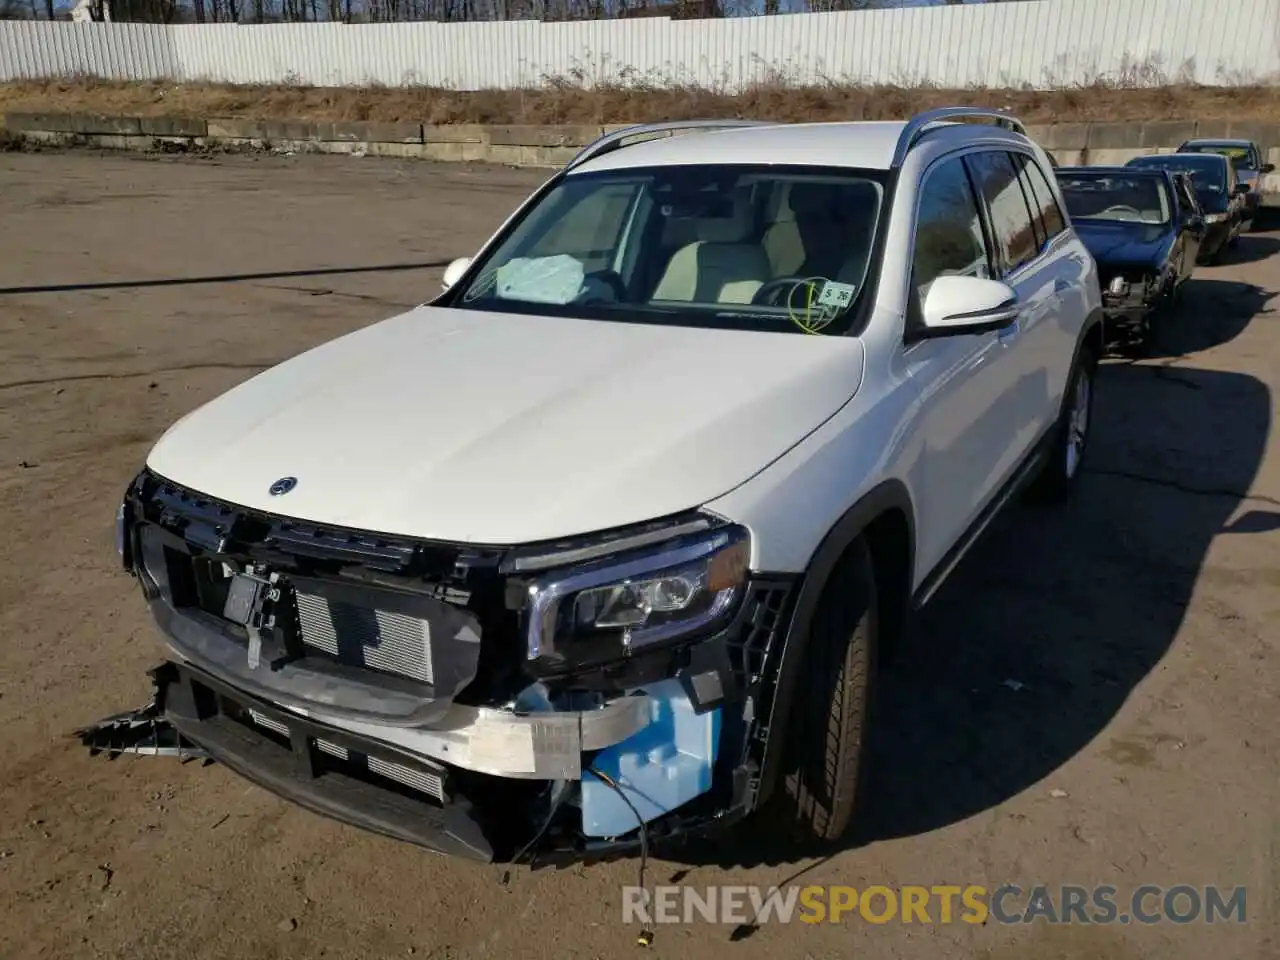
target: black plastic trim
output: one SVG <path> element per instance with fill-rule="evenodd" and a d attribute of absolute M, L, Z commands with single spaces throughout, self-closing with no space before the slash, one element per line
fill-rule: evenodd
<path fill-rule="evenodd" d="M 399 763 L 422 763 L 387 749 L 384 745 L 282 711 L 191 667 L 168 663 L 156 673 L 165 717 L 181 735 L 203 748 L 213 759 L 270 792 L 323 816 L 442 853 L 487 862 L 494 860 L 494 850 L 466 800 L 455 797 L 442 806 L 409 797 L 315 764 L 314 739 L 324 739 L 353 751 Z M 202 709 L 198 693 L 200 686 L 243 709 L 251 708 L 289 728 L 289 748 L 222 712 Z"/>

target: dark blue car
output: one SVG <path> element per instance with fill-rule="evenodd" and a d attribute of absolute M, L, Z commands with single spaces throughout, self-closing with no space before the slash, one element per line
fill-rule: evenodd
<path fill-rule="evenodd" d="M 1229 159 L 1219 154 L 1201 153 L 1176 153 L 1137 157 L 1125 165 L 1132 169 L 1161 169 L 1188 174 L 1191 179 L 1197 200 L 1206 224 L 1206 233 L 1201 244 L 1199 259 L 1201 263 L 1217 263 L 1224 251 L 1235 246 L 1243 229 L 1246 216 L 1246 197 L 1249 191 L 1248 185 L 1239 181 L 1235 168 Z"/>
<path fill-rule="evenodd" d="M 1141 341 L 1149 336 L 1152 318 L 1159 308 L 1178 299 L 1184 284 L 1192 276 L 1207 229 L 1190 177 L 1161 168 L 1125 167 L 1060 167 L 1055 171 L 1074 229 L 1097 262 L 1104 308 L 1110 327 L 1127 339 Z"/>

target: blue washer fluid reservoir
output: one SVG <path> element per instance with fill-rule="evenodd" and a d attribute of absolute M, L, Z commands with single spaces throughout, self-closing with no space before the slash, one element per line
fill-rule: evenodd
<path fill-rule="evenodd" d="M 582 831 L 587 837 L 611 837 L 625 834 L 638 827 L 636 812 L 646 823 L 710 790 L 720 737 L 721 711 L 718 707 L 699 716 L 677 679 L 669 679 L 636 688 L 650 696 L 650 724 L 633 736 L 598 753 L 592 766 L 614 779 L 637 810 L 634 814 L 612 788 L 584 769 L 581 788 Z"/>

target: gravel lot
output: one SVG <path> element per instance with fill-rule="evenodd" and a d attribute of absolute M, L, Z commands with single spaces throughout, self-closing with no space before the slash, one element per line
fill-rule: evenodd
<path fill-rule="evenodd" d="M 176 159 L 73 154 L 0 155 L 0 522 L 11 555 L 0 574 L 0 957 L 16 957 L 603 957 L 635 949 L 635 929 L 622 925 L 620 885 L 634 882 L 635 862 L 532 873 L 520 868 L 504 888 L 498 869 L 447 860 L 323 820 L 277 800 L 219 767 L 167 760 L 91 758 L 68 734 L 78 725 L 144 702 L 159 645 L 132 581 L 116 570 L 111 523 L 121 492 L 162 430 L 182 414 L 264 367 L 338 334 L 405 309 L 434 292 L 444 261 L 472 250 L 545 173 L 329 157 Z M 735 939 L 731 925 L 660 927 L 651 955 L 670 957 L 1088 958 L 1258 958 L 1280 956 L 1280 653 L 1280 455 L 1271 435 L 1280 373 L 1280 232 L 1247 236 L 1227 266 L 1202 269 L 1151 359 L 1107 365 L 1100 384 L 1090 473 L 1075 504 L 1059 514 L 1020 509 L 1001 519 L 935 600 L 904 663 L 886 676 L 872 749 L 874 793 L 851 848 L 825 861 L 755 866 L 749 836 L 727 855 L 655 864 L 650 880 L 714 883 L 979 884 L 1246 885 L 1247 924 L 1070 925 L 768 924 Z"/>

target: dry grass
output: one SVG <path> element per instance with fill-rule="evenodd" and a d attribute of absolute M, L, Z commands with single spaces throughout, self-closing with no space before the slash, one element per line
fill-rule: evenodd
<path fill-rule="evenodd" d="M 543 124 L 634 122 L 707 117 L 742 117 L 796 121 L 899 118 L 929 107 L 957 103 L 985 104 L 1010 109 L 1028 123 L 1184 119 L 1273 120 L 1280 116 L 1280 88 L 1269 86 L 1208 87 L 1180 84 L 1128 89 L 1104 83 L 1049 91 L 843 85 L 799 86 L 783 82 L 763 83 L 736 94 L 688 85 L 614 85 L 592 88 L 571 80 L 552 80 L 540 88 L 463 92 L 427 87 L 318 88 L 295 86 L 194 85 L 76 80 L 0 84 L 0 111 L 80 112 L 121 115 L 166 115 L 319 121 L 419 121 L 428 123 Z"/>

